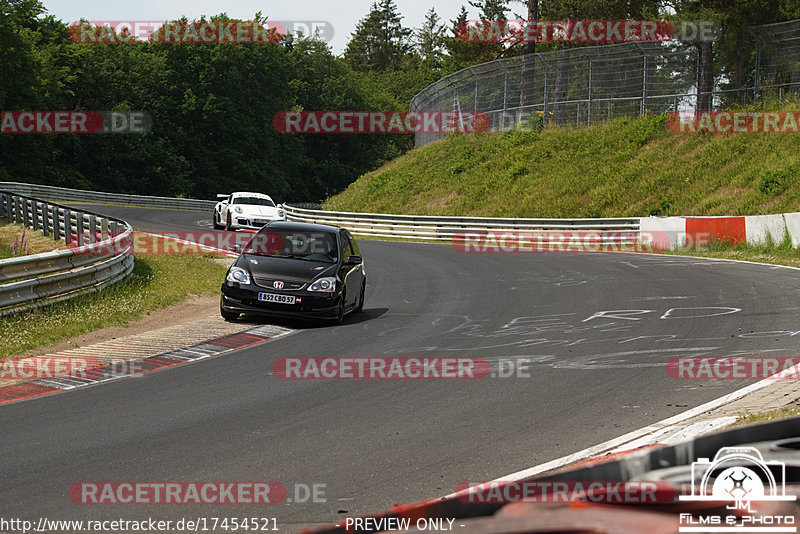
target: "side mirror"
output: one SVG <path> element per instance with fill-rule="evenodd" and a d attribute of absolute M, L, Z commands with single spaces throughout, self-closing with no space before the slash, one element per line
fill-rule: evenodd
<path fill-rule="evenodd" d="M 357 265 L 362 263 L 363 262 L 363 258 L 361 256 L 357 255 L 350 255 L 345 263 L 345 265 Z"/>

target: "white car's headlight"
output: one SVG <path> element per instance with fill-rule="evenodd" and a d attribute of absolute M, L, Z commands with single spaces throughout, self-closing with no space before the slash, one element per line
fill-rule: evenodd
<path fill-rule="evenodd" d="M 280 209 L 278 209 L 277 212 L 278 217 L 283 218 L 285 218 L 285 214 L 284 210 Z"/>
<path fill-rule="evenodd" d="M 308 291 L 331 292 L 335 292 L 336 283 L 336 279 L 333 277 L 324 277 L 315 281 L 309 286 Z"/>
<path fill-rule="evenodd" d="M 235 212 L 239 214 L 243 213 L 243 208 L 239 206 L 236 206 L 234 209 Z"/>
<path fill-rule="evenodd" d="M 242 284 L 250 284 L 250 278 L 249 273 L 245 270 L 241 268 L 233 266 L 227 273 L 226 280 L 230 282 L 236 282 Z"/>

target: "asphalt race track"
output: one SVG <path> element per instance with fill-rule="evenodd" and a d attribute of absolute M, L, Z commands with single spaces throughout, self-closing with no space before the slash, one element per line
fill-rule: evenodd
<path fill-rule="evenodd" d="M 621 254 L 460 254 L 447 245 L 414 244 L 360 240 L 368 276 L 366 311 L 337 328 L 288 323 L 300 332 L 272 342 L 177 368 L 1 407 L 2 449 L 0 464 L 0 517 L 67 519 L 116 519 L 226 517 L 275 517 L 281 530 L 377 511 L 399 503 L 452 493 L 460 482 L 492 479 L 557 458 L 676 414 L 740 388 L 753 381 L 673 380 L 664 372 L 667 359 L 679 356 L 796 355 L 800 288 L 800 271 L 765 266 L 666 256 Z M 75 505 L 67 495 L 71 484 L 90 481 L 278 481 L 294 493 L 295 485 L 325 484 L 325 502 L 261 506 Z M 469 356 L 490 359 L 529 358 L 529 376 L 475 380 L 281 380 L 271 375 L 274 359 L 289 356 Z M 95 210 L 127 219 L 137 230 L 155 232 L 202 231 L 211 213 L 97 206 Z"/>

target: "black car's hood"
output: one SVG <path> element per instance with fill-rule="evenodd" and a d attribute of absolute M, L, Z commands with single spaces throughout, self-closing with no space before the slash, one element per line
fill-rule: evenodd
<path fill-rule="evenodd" d="M 321 276 L 335 276 L 339 265 L 335 263 L 302 260 L 291 258 L 282 258 L 257 255 L 242 254 L 235 263 L 236 266 L 249 270 L 254 278 L 275 279 L 307 283 Z"/>

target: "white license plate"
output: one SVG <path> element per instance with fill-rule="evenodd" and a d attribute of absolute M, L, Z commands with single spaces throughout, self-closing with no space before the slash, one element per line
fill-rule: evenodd
<path fill-rule="evenodd" d="M 261 292 L 258 296 L 258 300 L 264 302 L 270 302 L 286 304 L 295 304 L 295 296 L 286 295 L 270 293 L 265 293 Z"/>
<path fill-rule="evenodd" d="M 268 223 L 269 221 L 265 219 L 254 219 L 254 225 L 258 225 L 259 224 L 264 225 Z"/>

